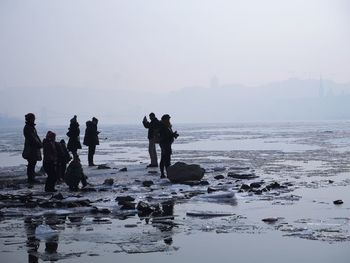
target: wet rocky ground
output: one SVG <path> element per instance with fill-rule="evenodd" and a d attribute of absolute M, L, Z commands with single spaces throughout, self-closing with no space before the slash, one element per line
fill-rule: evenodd
<path fill-rule="evenodd" d="M 213 244 L 207 249 L 218 256 L 230 256 L 230 249 L 220 251 L 229 243 L 245 243 L 248 239 L 253 251 L 258 251 L 263 242 L 272 242 L 276 250 L 284 248 L 284 242 L 296 248 L 301 244 L 306 248 L 319 249 L 320 262 L 329 262 L 325 255 L 332 255 L 333 262 L 346 262 L 350 255 L 348 248 L 350 237 L 350 200 L 349 133 L 341 126 L 307 126 L 299 130 L 289 126 L 267 131 L 232 127 L 216 129 L 210 127 L 185 130 L 174 148 L 173 162 L 180 161 L 199 164 L 207 171 L 201 182 L 191 182 L 184 184 L 172 184 L 166 179 L 161 179 L 157 168 L 146 169 L 147 154 L 142 147 L 148 144 L 137 138 L 129 141 L 106 140 L 102 145 L 97 159 L 104 164 L 97 167 L 84 167 L 90 186 L 72 193 L 64 183 L 57 185 L 57 193 L 44 193 L 45 175 L 37 178 L 42 182 L 31 187 L 25 183 L 25 165 L 7 166 L 0 169 L 0 254 L 10 262 L 34 262 L 49 261 L 74 262 L 93 261 L 97 258 L 112 262 L 116 259 L 127 260 L 131 258 L 139 261 L 137 255 L 156 262 L 166 260 L 170 262 L 169 256 L 179 256 L 183 259 L 189 259 L 187 251 L 197 251 L 197 242 L 205 247 L 212 239 L 218 247 Z M 242 263 L 249 250 L 242 248 L 237 254 Z M 253 257 L 251 262 L 265 262 L 279 256 L 272 253 L 271 257 L 258 260 Z M 210 255 L 201 249 L 201 255 L 208 255 L 201 261 L 208 262 Z M 301 254 L 307 259 L 312 253 L 305 250 Z"/>

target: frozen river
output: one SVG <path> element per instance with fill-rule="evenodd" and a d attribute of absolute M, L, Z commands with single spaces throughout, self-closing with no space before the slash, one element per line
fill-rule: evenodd
<path fill-rule="evenodd" d="M 172 162 L 180 161 L 199 164 L 206 169 L 205 183 L 197 185 L 172 185 L 166 180 L 160 179 L 156 169 L 145 169 L 148 159 L 146 131 L 142 126 L 101 126 L 101 145 L 97 147 L 96 163 L 105 164 L 112 169 L 84 168 L 93 187 L 89 191 L 70 193 L 63 183 L 57 187 L 64 199 L 53 202 L 52 196 L 43 193 L 43 184 L 28 188 L 25 182 L 25 162 L 21 157 L 23 142 L 22 129 L 1 129 L 0 138 L 0 223 L 0 251 L 3 262 L 93 262 L 97 261 L 112 262 L 169 262 L 188 261 L 211 262 L 219 260 L 243 262 L 348 262 L 350 255 L 349 247 L 350 239 L 350 122 L 256 123 L 235 124 L 173 125 L 181 136 L 174 142 Z M 114 199 L 121 196 L 132 196 L 136 201 L 163 205 L 169 201 L 173 206 L 170 216 L 162 214 L 142 216 L 135 209 L 123 210 Z M 253 180 L 240 179 L 230 176 L 238 171 L 254 174 Z M 229 215 L 217 217 L 190 216 L 190 212 L 203 213 L 215 212 Z M 38 235 L 38 226 L 49 226 L 55 232 L 48 235 Z M 58 138 L 65 139 L 66 127 L 52 127 Z M 87 164 L 87 150 L 84 146 L 81 154 L 82 164 Z M 42 138 L 48 129 L 38 126 L 38 132 Z M 224 200 L 220 197 L 228 193 L 235 195 L 231 200 Z M 143 181 L 153 181 L 153 186 L 143 186 Z M 114 183 L 110 185 L 103 184 L 105 180 L 112 178 Z M 343 200 L 343 205 L 333 205 L 334 200 Z M 261 221 L 269 217 L 273 222 Z M 119 171 L 126 166 L 127 172 Z M 208 188 L 214 189 L 212 193 L 208 193 Z"/>

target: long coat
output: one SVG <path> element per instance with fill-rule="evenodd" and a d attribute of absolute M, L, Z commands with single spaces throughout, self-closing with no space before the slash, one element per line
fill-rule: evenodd
<path fill-rule="evenodd" d="M 97 130 L 97 125 L 95 124 L 91 121 L 87 121 L 86 123 L 86 127 L 84 139 L 83 144 L 87 146 L 94 146 L 99 145 L 99 140 L 98 136 L 99 132 Z"/>
<path fill-rule="evenodd" d="M 72 122 L 74 123 L 71 123 L 67 133 L 67 135 L 69 138 L 68 145 L 67 143 L 67 148 L 68 150 L 74 152 L 78 150 L 76 149 L 81 149 L 82 147 L 80 141 L 80 137 L 79 139 L 80 133 L 79 124 L 76 122 Z"/>
<path fill-rule="evenodd" d="M 42 159 L 41 150 L 40 150 L 43 146 L 35 128 L 35 124 L 26 123 L 24 127 L 23 132 L 25 138 L 24 149 L 22 153 L 22 157 L 27 160 L 30 161 L 41 161 Z"/>
<path fill-rule="evenodd" d="M 171 145 L 174 141 L 175 137 L 175 133 L 173 131 L 171 127 L 167 127 L 163 122 L 160 122 L 159 128 L 160 138 L 160 145 L 166 145 L 164 144 Z"/>

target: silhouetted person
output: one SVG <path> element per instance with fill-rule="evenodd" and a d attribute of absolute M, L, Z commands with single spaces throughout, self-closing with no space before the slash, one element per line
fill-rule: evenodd
<path fill-rule="evenodd" d="M 170 122 L 170 115 L 166 114 L 162 116 L 160 124 L 160 141 L 161 155 L 160 168 L 161 174 L 161 178 L 165 178 L 164 170 L 164 166 L 166 170 L 170 165 L 171 163 L 171 158 L 172 150 L 171 146 L 174 141 L 178 136 L 177 131 L 173 132 L 172 130 L 172 126 Z"/>
<path fill-rule="evenodd" d="M 67 165 L 72 158 L 69 153 L 64 140 L 63 139 L 59 142 L 56 142 L 57 155 L 58 159 L 57 166 L 58 179 L 63 181 L 67 166 Z"/>
<path fill-rule="evenodd" d="M 55 184 L 58 178 L 57 171 L 57 165 L 58 159 L 57 148 L 55 140 L 56 138 L 56 134 L 50 131 L 48 131 L 46 137 L 43 141 L 43 153 L 44 157 L 43 162 L 44 169 L 47 175 L 47 178 L 45 186 L 45 191 L 48 192 L 56 192 L 55 188 Z"/>
<path fill-rule="evenodd" d="M 27 175 L 28 183 L 33 183 L 37 182 L 35 179 L 35 168 L 37 161 L 42 161 L 41 150 L 39 150 L 43 147 L 42 143 L 37 133 L 35 126 L 35 116 L 32 112 L 25 115 L 25 119 L 26 123 L 24 127 L 23 132 L 25 138 L 24 149 L 22 155 L 22 157 L 28 161 L 27 170 Z"/>
<path fill-rule="evenodd" d="M 88 146 L 88 162 L 89 166 L 95 166 L 93 159 L 94 153 L 95 155 L 96 145 L 99 145 L 99 141 L 98 134 L 101 133 L 97 130 L 97 126 L 98 122 L 97 118 L 93 117 L 92 120 L 93 121 L 87 121 L 86 124 L 86 128 L 85 133 L 84 140 L 83 144 L 87 146 Z"/>
<path fill-rule="evenodd" d="M 78 148 L 79 149 L 83 149 L 82 148 L 80 141 L 80 131 L 79 124 L 77 121 L 77 117 L 75 114 L 74 116 L 70 121 L 70 126 L 66 135 L 70 138 L 69 139 L 67 146 L 68 150 L 72 152 L 73 156 L 79 155 L 77 153 Z"/>
<path fill-rule="evenodd" d="M 148 129 L 149 148 L 148 148 L 151 161 L 151 163 L 146 167 L 158 167 L 157 155 L 156 148 L 156 143 L 159 143 L 159 127 L 160 123 L 158 119 L 156 117 L 154 113 L 149 113 L 150 122 L 147 120 L 146 115 L 143 119 L 143 123 L 144 127 Z"/>
<path fill-rule="evenodd" d="M 81 182 L 84 188 L 87 184 L 86 177 L 84 173 L 83 174 L 83 170 L 79 157 L 75 156 L 74 155 L 73 159 L 68 166 L 65 176 L 65 181 L 71 191 L 77 191 L 79 188 L 79 183 Z"/>

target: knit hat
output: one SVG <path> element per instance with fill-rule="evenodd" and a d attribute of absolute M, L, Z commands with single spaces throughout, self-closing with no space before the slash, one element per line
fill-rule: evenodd
<path fill-rule="evenodd" d="M 50 131 L 48 131 L 46 135 L 46 139 L 49 140 L 54 141 L 56 138 L 56 134 L 54 132 Z"/>

